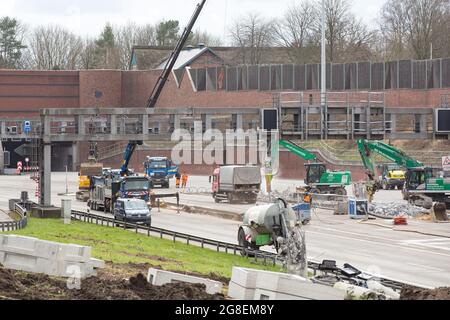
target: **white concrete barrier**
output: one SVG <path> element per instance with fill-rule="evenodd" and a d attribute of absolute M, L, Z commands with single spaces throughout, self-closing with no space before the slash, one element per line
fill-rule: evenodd
<path fill-rule="evenodd" d="M 91 259 L 91 248 L 89 247 L 70 244 L 64 244 L 36 239 L 37 238 L 24 237 L 13 235 L 0 235 L 0 262 L 5 268 L 35 273 L 42 273 L 52 276 L 69 277 L 73 276 L 73 270 L 77 270 L 81 278 L 85 278 L 96 275 L 96 269 L 104 267 L 104 261 L 95 259 Z"/>
<path fill-rule="evenodd" d="M 223 286 L 220 282 L 202 278 L 182 274 L 151 268 L 153 269 L 149 269 L 147 281 L 155 286 L 160 286 L 171 283 L 175 283 L 180 282 L 198 284 L 204 284 L 206 287 L 206 293 L 211 294 L 221 293 Z"/>
<path fill-rule="evenodd" d="M 302 277 L 293 275 L 250 269 L 234 267 L 231 280 L 229 286 L 228 296 L 237 300 L 344 300 L 346 293 L 345 291 L 314 283 Z"/>

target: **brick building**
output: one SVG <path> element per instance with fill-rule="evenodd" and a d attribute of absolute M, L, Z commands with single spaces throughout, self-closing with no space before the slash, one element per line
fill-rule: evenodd
<path fill-rule="evenodd" d="M 317 106 L 320 95 L 318 89 L 320 69 L 317 65 L 299 66 L 290 65 L 250 66 L 226 66 L 229 58 L 216 48 L 189 48 L 196 54 L 186 55 L 170 78 L 156 108 L 258 108 L 286 107 L 287 131 L 297 139 L 314 138 L 326 138 L 322 135 L 315 135 L 310 123 L 324 121 L 313 112 L 304 119 L 304 115 Z M 450 58 L 422 62 L 364 63 L 330 66 L 328 87 L 334 94 L 329 96 L 330 111 L 326 121 L 339 122 L 352 123 L 353 129 L 360 127 L 367 103 L 373 103 L 370 92 L 381 93 L 382 113 L 378 114 L 379 105 L 371 108 L 368 115 L 390 124 L 388 130 L 394 130 L 403 138 L 433 138 L 433 109 L 447 104 L 450 93 Z M 21 130 L 21 120 L 38 120 L 40 108 L 144 108 L 161 70 L 157 70 L 134 70 L 22 71 L 0 70 L 0 117 L 3 131 L 15 127 Z M 62 170 L 64 166 L 74 167 L 86 158 L 87 146 L 54 145 L 54 157 L 64 159 L 55 163 L 55 170 Z M 12 166 L 25 156 L 14 152 L 24 142 L 7 139 L 3 141 L 3 148 L 10 152 Z M 138 69 L 143 60 L 145 48 L 135 48 L 131 63 L 132 69 Z M 348 132 L 336 129 L 336 135 L 325 136 L 329 138 L 356 138 Z M 154 52 L 152 60 L 162 65 L 168 53 Z M 283 100 L 282 94 L 288 92 L 297 98 Z M 289 101 L 294 101 L 295 106 L 286 106 Z M 332 105 L 338 100 L 345 105 Z M 397 131 L 392 128 L 392 123 L 396 123 Z M 309 128 L 305 135 L 305 123 Z M 303 131 L 298 133 L 300 125 Z"/>

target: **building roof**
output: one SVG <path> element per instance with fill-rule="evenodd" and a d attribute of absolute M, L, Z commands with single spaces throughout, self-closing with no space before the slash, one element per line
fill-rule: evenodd
<path fill-rule="evenodd" d="M 189 65 L 202 55 L 207 52 L 210 52 L 215 55 L 213 51 L 207 47 L 203 46 L 198 46 L 200 47 L 189 47 L 181 51 L 177 60 L 173 68 L 175 70 L 181 69 Z M 169 58 L 165 58 L 155 69 L 164 69 L 169 60 Z"/>

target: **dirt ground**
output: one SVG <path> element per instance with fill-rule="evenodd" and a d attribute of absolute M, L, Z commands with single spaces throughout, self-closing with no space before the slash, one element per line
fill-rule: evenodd
<path fill-rule="evenodd" d="M 148 270 L 147 265 L 135 265 L 131 264 L 123 265 L 116 265 L 108 264 L 104 270 L 100 270 L 98 276 L 89 278 L 82 281 L 80 290 L 72 290 L 68 289 L 66 279 L 50 277 L 46 275 L 27 273 L 5 269 L 0 265 L 0 300 L 221 300 L 226 298 L 221 294 L 211 295 L 207 294 L 204 285 L 195 285 L 182 283 L 170 284 L 160 287 L 155 287 L 148 283 L 144 275 Z M 133 276 L 127 277 L 132 274 Z"/>
<path fill-rule="evenodd" d="M 450 300 L 450 288 L 440 288 L 432 290 L 420 289 L 409 287 L 404 287 L 401 293 L 401 300 Z"/>

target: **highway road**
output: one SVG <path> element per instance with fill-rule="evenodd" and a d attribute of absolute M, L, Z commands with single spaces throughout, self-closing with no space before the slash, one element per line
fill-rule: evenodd
<path fill-rule="evenodd" d="M 396 231 L 385 221 L 377 220 L 375 225 L 370 225 L 351 220 L 346 216 L 334 216 L 329 210 L 315 210 L 311 223 L 305 227 L 308 258 L 315 261 L 326 259 L 336 260 L 339 265 L 349 263 L 360 269 L 385 277 L 429 287 L 450 286 L 450 224 L 436 224 L 420 221 L 411 221 L 409 226 L 404 228 L 405 231 Z M 237 243 L 236 239 L 239 222 L 208 216 L 184 213 L 178 214 L 175 211 L 164 209 L 159 213 L 154 208 L 153 225 L 157 227 L 223 241 Z M 20 177 L 0 177 L 0 208 L 7 209 L 7 199 L 19 197 L 21 191 L 29 191 L 31 200 L 34 200 L 35 184 L 28 176 Z M 250 205 L 215 204 L 211 196 L 181 194 L 182 203 L 186 205 L 208 207 L 242 214 Z M 62 196 L 57 194 L 65 192 L 65 174 L 55 173 L 52 177 L 53 204 L 59 205 Z M 70 198 L 74 199 L 73 209 L 86 210 L 86 204 L 75 201 L 74 193 L 77 189 L 77 175 L 72 173 L 68 177 Z M 383 202 L 402 201 L 400 191 L 383 191 L 377 194 L 376 201 Z M 208 177 L 191 177 L 191 183 L 197 187 L 208 188 Z M 278 191 L 295 186 L 295 181 L 277 181 Z M 419 230 L 427 234 L 406 231 Z"/>

